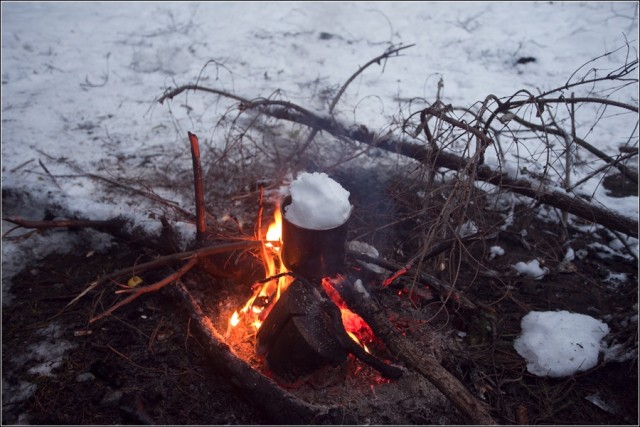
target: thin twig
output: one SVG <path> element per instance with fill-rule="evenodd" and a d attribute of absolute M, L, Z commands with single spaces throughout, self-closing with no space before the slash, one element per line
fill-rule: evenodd
<path fill-rule="evenodd" d="M 609 164 L 614 166 L 619 169 L 622 174 L 626 177 L 634 182 L 638 183 L 638 174 L 628 168 L 623 164 L 616 161 L 616 160 L 584 140 L 576 136 L 573 142 L 578 145 L 587 150 Z M 540 131 L 559 136 L 566 137 L 566 132 L 561 129 L 555 129 L 529 122 L 516 115 L 513 115 L 512 120 L 533 130 Z"/>
<path fill-rule="evenodd" d="M 373 64 L 380 64 L 380 61 L 386 59 L 392 55 L 409 48 L 415 46 L 415 44 L 409 44 L 411 45 L 396 47 L 398 48 L 389 48 L 381 55 L 371 60 L 361 67 L 345 82 L 336 95 L 333 99 L 331 104 L 329 108 L 329 113 L 332 114 L 335 107 L 340 98 L 352 81 L 367 68 Z"/>
<path fill-rule="evenodd" d="M 210 247 L 200 248 L 195 250 L 173 254 L 157 258 L 152 261 L 118 270 L 102 277 L 91 283 L 88 287 L 65 306 L 55 317 L 60 315 L 90 291 L 110 281 L 123 276 L 137 274 L 159 267 L 164 266 L 171 265 L 177 262 L 192 258 L 197 259 L 201 259 L 219 253 L 250 249 L 259 246 L 262 242 L 250 240 L 246 241 L 218 245 Z"/>
<path fill-rule="evenodd" d="M 328 110 L 329 114 L 333 115 L 334 110 L 338 102 L 346 90 L 353 80 L 370 66 L 377 63 L 378 64 L 383 60 L 405 49 L 415 46 L 415 44 L 410 44 L 412 45 L 403 46 L 396 48 L 389 48 L 382 54 L 371 60 L 361 67 L 353 74 L 350 77 L 342 86 L 332 100 Z M 313 128 L 307 139 L 299 151 L 302 152 L 310 145 L 319 131 L 319 128 Z"/>
<path fill-rule="evenodd" d="M 170 99 L 170 100 L 181 93 L 188 90 L 197 90 L 211 93 L 222 96 L 242 102 L 250 102 L 249 100 L 233 94 L 228 92 L 206 87 L 200 86 L 196 84 L 191 84 L 189 85 L 184 85 L 168 91 L 163 94 L 158 100 L 159 104 L 163 104 L 165 100 Z"/>
<path fill-rule="evenodd" d="M 145 293 L 156 292 L 168 284 L 173 282 L 179 279 L 196 265 L 198 261 L 197 256 L 191 259 L 182 267 L 177 271 L 163 279 L 151 285 L 130 290 L 132 292 L 131 295 L 115 304 L 104 312 L 88 320 L 90 324 L 110 315 L 119 308 L 130 303 Z M 128 290 L 118 291 L 121 292 L 130 291 Z"/>
<path fill-rule="evenodd" d="M 59 184 L 55 178 L 46 167 L 43 162 L 39 159 L 38 158 L 38 162 L 41 167 L 45 172 L 51 179 L 56 186 L 57 187 L 62 191 L 62 187 Z"/>
<path fill-rule="evenodd" d="M 585 182 L 591 179 L 595 176 L 612 167 L 615 167 L 617 164 L 622 163 L 638 155 L 638 152 L 632 152 L 622 156 L 617 159 L 611 164 L 609 163 L 605 164 L 598 168 L 594 170 L 571 186 L 568 191 L 572 191 L 577 188 Z"/>
<path fill-rule="evenodd" d="M 80 175 L 58 175 L 58 178 L 62 176 L 75 178 L 79 177 L 90 178 L 96 180 L 105 182 L 115 187 L 123 189 L 134 194 L 137 194 L 154 201 L 161 203 L 182 214 L 187 218 L 193 218 L 193 214 L 181 207 L 175 202 L 163 198 L 154 193 L 149 190 L 143 190 L 122 183 L 118 181 L 95 174 L 86 172 L 81 168 L 68 160 L 60 160 L 55 158 L 42 150 L 35 150 L 49 159 L 64 163 Z"/>
<path fill-rule="evenodd" d="M 31 158 L 33 159 L 28 160 L 13 168 L 13 169 L 9 172 L 14 173 L 23 167 L 30 163 L 34 161 L 35 159 Z"/>
<path fill-rule="evenodd" d="M 620 102 L 607 99 L 587 97 L 584 97 L 568 99 L 564 97 L 558 98 L 544 98 L 544 95 L 534 96 L 532 95 L 525 100 L 517 101 L 509 101 L 504 103 L 494 110 L 485 123 L 484 128 L 484 132 L 486 133 L 492 122 L 500 113 L 504 113 L 512 109 L 518 108 L 528 104 L 532 104 L 535 105 L 538 111 L 538 116 L 540 116 L 546 104 L 551 104 L 560 103 L 564 104 L 571 103 L 589 103 L 609 105 L 624 109 L 637 113 L 640 111 L 636 106 Z M 522 90 L 518 92 L 527 92 L 529 91 Z"/>

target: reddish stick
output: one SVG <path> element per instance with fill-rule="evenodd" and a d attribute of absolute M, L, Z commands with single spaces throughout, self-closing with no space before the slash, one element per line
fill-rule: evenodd
<path fill-rule="evenodd" d="M 176 272 L 157 282 L 151 285 L 135 289 L 127 290 L 131 292 L 131 295 L 115 304 L 104 312 L 88 320 L 90 324 L 110 315 L 119 308 L 129 303 L 146 293 L 158 291 L 159 290 L 168 284 L 173 282 L 179 279 L 196 265 L 198 261 L 198 257 L 193 257 Z"/>
<path fill-rule="evenodd" d="M 194 177 L 196 211 L 196 241 L 199 245 L 203 241 L 206 231 L 206 229 L 203 183 L 200 156 L 199 142 L 196 135 L 189 132 L 188 133 L 191 149 Z"/>

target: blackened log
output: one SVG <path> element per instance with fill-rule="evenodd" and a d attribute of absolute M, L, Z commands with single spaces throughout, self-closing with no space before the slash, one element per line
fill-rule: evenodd
<path fill-rule="evenodd" d="M 403 373 L 401 368 L 387 364 L 367 352 L 349 337 L 343 325 L 340 310 L 323 291 L 320 285 L 316 286 L 308 280 L 297 279 L 287 289 L 276 303 L 262 325 L 257 336 L 257 353 L 266 356 L 269 368 L 285 380 L 291 381 L 303 375 L 308 374 L 326 365 L 337 366 L 347 361 L 348 354 L 352 354 L 378 371 L 384 376 L 390 379 L 399 379 Z"/>
<path fill-rule="evenodd" d="M 334 331 L 338 326 L 326 310 L 321 296 L 313 286 L 306 281 L 296 280 L 282 294 L 259 329 L 257 336 L 257 354 L 266 356 L 267 367 L 287 381 L 292 381 L 304 375 L 309 374 L 327 365 L 338 366 L 347 361 L 348 352 L 343 348 Z"/>

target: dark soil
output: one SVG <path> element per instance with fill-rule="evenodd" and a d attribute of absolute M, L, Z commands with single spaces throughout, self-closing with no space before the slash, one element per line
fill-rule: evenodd
<path fill-rule="evenodd" d="M 514 225 L 491 239 L 466 245 L 463 257 L 459 252 L 447 252 L 423 265 L 423 269 L 448 281 L 457 272 L 456 286 L 467 298 L 488 308 L 472 312 L 442 298 L 431 288 L 412 298 L 407 292 L 413 285 L 409 274 L 387 289 L 380 289 L 378 276 L 369 281 L 377 296 L 393 314 L 398 328 L 417 341 L 424 339 L 426 327 L 444 341 L 438 353 L 443 365 L 463 382 L 473 394 L 490 405 L 493 417 L 502 424 L 558 424 L 595 425 L 638 424 L 637 324 L 628 319 L 637 313 L 637 263 L 620 253 L 604 257 L 592 243 L 608 243 L 612 237 L 606 230 L 593 234 L 540 221 L 525 208 L 518 210 Z M 273 424 L 260 405 L 245 399 L 235 380 L 215 370 L 201 341 L 191 332 L 190 315 L 167 289 L 143 296 L 90 326 L 87 319 L 116 302 L 113 285 L 91 292 L 69 309 L 58 315 L 65 305 L 101 275 L 151 259 L 155 254 L 118 240 L 107 253 L 86 256 L 91 248 L 81 247 L 72 253 L 53 255 L 32 264 L 12 279 L 13 302 L 2 309 L 3 425 L 27 421 L 31 424 Z M 524 361 L 511 346 L 520 331 L 520 318 L 530 310 L 569 310 L 607 319 L 614 340 L 636 350 L 634 357 L 622 362 L 603 363 L 588 372 L 562 379 L 542 378 L 528 374 Z M 378 183 L 366 176 L 338 179 L 352 192 L 355 208 L 349 238 L 365 241 L 377 247 L 387 260 L 404 263 L 419 249 L 419 218 L 409 216 L 414 201 L 404 198 L 393 183 Z M 52 324 L 59 326 L 58 339 L 75 344 L 51 377 L 28 372 L 36 362 L 24 358 L 30 347 L 45 339 L 41 332 Z M 411 406 L 409 401 L 388 401 L 405 415 L 374 418 L 385 424 L 454 424 L 465 422 L 447 402 L 438 401 L 434 410 Z M 200 301 L 216 300 L 219 305 L 231 306 L 220 298 L 244 291 L 226 277 L 199 283 Z M 519 277 L 510 265 L 536 256 L 540 257 L 551 273 L 540 281 Z M 26 381 L 36 385 L 35 393 L 25 400 L 9 398 L 4 392 Z M 585 250 L 587 255 L 562 265 L 567 241 L 575 251 Z M 614 285 L 605 281 L 609 272 L 627 273 L 628 280 Z M 171 269 L 159 269 L 143 277 L 148 284 L 171 273 Z M 496 214 L 486 208 L 482 220 L 475 218 L 478 225 L 494 224 Z M 489 260 L 488 247 L 498 245 L 505 249 L 505 255 Z M 339 378 L 349 379 L 358 362 L 351 359 Z M 391 222 L 389 218 L 407 218 L 390 227 L 380 227 Z M 464 339 L 456 337 L 455 331 L 466 332 Z M 323 387 L 315 383 L 315 393 L 322 393 Z M 423 323 L 420 315 L 431 320 Z M 447 267 L 440 272 L 441 261 Z"/>

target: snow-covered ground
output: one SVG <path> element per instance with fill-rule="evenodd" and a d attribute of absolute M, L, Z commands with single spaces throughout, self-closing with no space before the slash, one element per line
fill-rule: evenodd
<path fill-rule="evenodd" d="M 337 105 L 334 115 L 346 124 L 363 123 L 372 131 L 395 130 L 390 123 L 435 101 L 440 78 L 444 84 L 441 94 L 444 103 L 465 107 L 477 106 L 490 94 L 505 98 L 524 88 L 535 94 L 561 86 L 577 71 L 575 80 L 595 68 L 601 76 L 637 58 L 638 8 L 636 2 L 169 2 L 40 3 L 2 2 L 2 191 L 17 190 L 29 194 L 29 210 L 9 212 L 32 219 L 43 219 L 45 207 L 58 206 L 60 212 L 98 220 L 125 214 L 141 225 L 157 226 L 148 215 L 160 208 L 149 200 L 116 195 L 87 174 L 97 174 L 125 184 L 166 172 L 190 170 L 191 159 L 186 134 L 192 131 L 214 147 L 224 146 L 224 133 L 216 131 L 216 122 L 231 104 L 206 94 L 189 92 L 161 105 L 156 102 L 166 89 L 194 82 L 249 98 L 274 96 L 293 102 L 322 115 L 328 113 L 325 91 L 341 86 L 359 67 L 392 45 L 416 44 L 400 55 L 370 68 L 353 81 Z M 622 110 L 584 107 L 578 115 L 577 134 L 613 156 L 624 144 L 637 147 L 637 114 Z M 69 249 L 72 242 L 34 235 L 28 244 L 2 239 L 2 304 L 10 303 L 11 277 L 26 264 L 53 251 Z M 597 180 L 588 181 L 578 189 L 594 196 L 596 201 L 629 217 L 638 217 L 638 197 L 610 199 Z M 592 94 L 637 106 L 637 81 L 612 93 Z M 153 189 L 161 196 L 193 212 L 192 197 L 165 186 Z M 539 147 L 531 147 L 519 156 L 546 159 Z M 575 170 L 575 183 L 590 170 Z M 576 88 L 576 96 L 585 96 L 587 88 Z M 92 242 L 95 248 L 108 246 L 108 242 Z M 536 58 L 530 62 L 516 64 L 521 58 Z M 12 226 L 2 221 L 3 234 Z"/>

